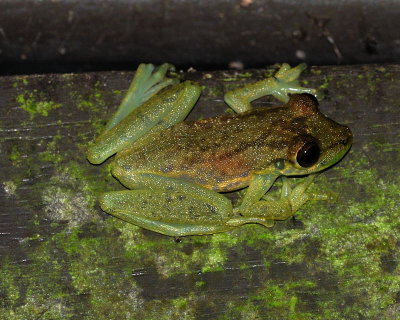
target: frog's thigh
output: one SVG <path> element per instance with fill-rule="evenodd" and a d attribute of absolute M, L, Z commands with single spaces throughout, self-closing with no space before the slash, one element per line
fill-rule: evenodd
<path fill-rule="evenodd" d="M 115 167 L 112 172 L 122 184 L 131 189 L 148 189 L 153 191 L 174 192 L 179 192 L 185 194 L 190 197 L 202 200 L 202 201 L 211 205 L 220 210 L 225 215 L 229 216 L 232 212 L 232 206 L 231 201 L 221 194 L 217 192 L 207 189 L 197 184 L 166 176 L 159 175 L 154 173 L 142 172 L 131 173 L 128 175 L 123 174 L 123 172 L 119 172 L 119 168 Z"/>
<path fill-rule="evenodd" d="M 198 215 L 198 219 L 189 219 L 187 210 L 185 208 L 196 208 L 195 204 L 181 204 L 174 207 L 174 200 L 170 200 L 162 204 L 163 197 L 177 200 L 182 196 L 179 194 L 171 194 L 160 192 L 152 192 L 148 190 L 126 190 L 122 191 L 111 192 L 103 194 L 100 200 L 102 209 L 120 219 L 140 227 L 156 232 L 172 236 L 198 235 L 211 234 L 231 230 L 233 227 L 223 224 L 218 224 L 220 217 L 219 215 L 215 218 L 206 215 L 212 212 L 207 208 L 199 211 L 193 210 Z M 214 223 L 206 220 L 214 219 Z"/>
<path fill-rule="evenodd" d="M 235 227 L 226 224 L 232 215 L 232 204 L 227 198 L 216 192 L 204 188 L 196 184 L 172 178 L 150 173 L 135 173 L 128 176 L 120 176 L 117 172 L 113 172 L 124 185 L 136 190 L 107 193 L 102 197 L 100 202 L 103 210 L 133 224 L 161 233 L 175 236 L 182 235 L 207 234 L 226 231 Z"/>
<path fill-rule="evenodd" d="M 232 212 L 230 206 L 224 203 L 227 199 L 221 196 L 221 199 L 210 199 L 210 195 L 203 194 L 200 186 L 197 193 L 193 194 L 192 190 L 180 190 L 173 185 L 168 183 L 164 186 L 156 185 L 156 186 L 146 183 L 146 187 L 153 187 L 149 189 L 128 190 L 112 192 L 103 194 L 100 200 L 100 204 L 103 210 L 125 221 L 159 233 L 176 236 L 183 235 L 207 234 L 229 230 L 234 227 L 226 224 Z M 211 194 L 211 198 L 215 195 Z"/>

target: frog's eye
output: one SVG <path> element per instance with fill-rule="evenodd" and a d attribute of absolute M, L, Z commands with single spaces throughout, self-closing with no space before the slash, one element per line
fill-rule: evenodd
<path fill-rule="evenodd" d="M 320 149 L 318 145 L 315 141 L 311 141 L 306 143 L 297 151 L 296 158 L 297 163 L 302 167 L 306 168 L 310 167 L 315 164 L 318 160 L 320 155 Z"/>

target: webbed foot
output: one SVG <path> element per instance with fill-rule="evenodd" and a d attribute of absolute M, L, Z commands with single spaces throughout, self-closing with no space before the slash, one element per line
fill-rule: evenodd
<path fill-rule="evenodd" d="M 239 113 L 247 111 L 251 109 L 251 101 L 267 95 L 272 95 L 279 100 L 286 103 L 289 99 L 289 94 L 298 93 L 309 93 L 320 99 L 322 98 L 322 94 L 315 89 L 302 87 L 299 82 L 298 79 L 300 75 L 306 68 L 306 64 L 300 64 L 292 69 L 289 64 L 284 63 L 276 73 L 275 76 L 267 78 L 263 80 L 248 84 L 241 88 L 235 89 L 226 93 L 224 97 L 225 101 L 235 112 Z"/>
<path fill-rule="evenodd" d="M 270 188 L 275 180 L 264 176 L 257 176 L 249 187 L 248 191 L 239 208 L 235 208 L 234 213 L 240 213 L 243 217 L 249 220 L 254 219 L 260 219 L 260 221 L 277 220 L 285 220 L 290 217 L 305 203 L 310 200 L 332 200 L 331 196 L 324 194 L 308 192 L 307 190 L 314 179 L 316 175 L 314 174 L 303 179 L 303 181 L 291 188 L 286 177 L 282 177 L 282 187 L 277 198 L 270 193 L 266 193 Z M 257 222 L 263 224 L 265 223 Z"/>
<path fill-rule="evenodd" d="M 174 66 L 167 63 L 165 63 L 158 67 L 151 64 L 140 64 L 130 85 L 130 86 L 117 111 L 107 125 L 106 130 L 111 129 L 135 109 L 144 103 L 152 96 L 167 86 L 179 82 L 179 79 L 167 78 L 166 74 L 168 70 L 174 70 Z"/>
<path fill-rule="evenodd" d="M 313 95 L 318 99 L 323 99 L 323 93 L 315 89 L 303 87 L 300 84 L 298 79 L 300 75 L 308 66 L 304 63 L 300 64 L 295 67 L 291 68 L 289 64 L 283 63 L 280 68 L 276 73 L 274 77 L 276 81 L 275 87 L 271 94 L 276 98 L 281 101 L 286 102 L 289 100 L 289 94 L 300 93 L 309 93 Z"/>

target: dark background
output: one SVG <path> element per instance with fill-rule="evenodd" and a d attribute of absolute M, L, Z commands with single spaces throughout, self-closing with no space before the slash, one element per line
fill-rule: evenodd
<path fill-rule="evenodd" d="M 22 74 L 56 72 L 72 72 L 110 70 L 132 70 L 141 62 L 163 63 L 167 61 L 185 69 L 189 67 L 205 70 L 224 69 L 229 68 L 231 62 L 239 61 L 246 68 L 262 67 L 278 62 L 296 63 L 304 61 L 312 65 L 320 65 L 400 62 L 400 3 L 396 1 L 371 1 L 367 0 L 351 1 L 278 1 L 274 0 L 254 1 L 205 1 L 151 0 L 145 1 L 123 0 L 87 0 L 73 1 L 0 0 L 0 73 L 5 74 Z"/>

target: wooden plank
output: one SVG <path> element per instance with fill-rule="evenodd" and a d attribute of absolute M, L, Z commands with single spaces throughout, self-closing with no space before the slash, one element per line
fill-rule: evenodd
<path fill-rule="evenodd" d="M 117 106 L 134 73 L 128 72 L 17 76 L 0 78 L 0 297 L 0 319 L 169 319 L 173 318 L 190 319 L 396 319 L 400 306 L 399 251 L 399 165 L 400 101 L 397 94 L 400 83 L 400 65 L 362 65 L 355 66 L 314 67 L 302 76 L 308 86 L 324 88 L 326 95 L 320 109 L 329 117 L 349 125 L 354 135 L 354 147 L 341 163 L 318 177 L 312 189 L 335 192 L 338 198 L 332 203 L 310 202 L 296 214 L 296 218 L 281 222 L 269 229 L 256 225 L 248 225 L 229 233 L 176 239 L 131 226 L 101 212 L 95 199 L 102 191 L 123 189 L 108 173 L 110 160 L 101 166 L 92 166 L 84 158 L 85 147 L 100 130 Z M 225 113 L 228 107 L 222 103 L 223 92 L 241 84 L 261 78 L 272 70 L 261 70 L 182 73 L 182 77 L 198 81 L 206 88 L 198 104 L 190 115 L 192 119 Z M 267 106 L 277 103 L 267 96 L 256 103 Z"/>
<path fill-rule="evenodd" d="M 113 68 L 128 68 L 144 61 L 158 63 L 168 61 L 182 67 L 195 65 L 211 68 L 227 68 L 230 62 L 239 61 L 247 67 L 264 67 L 267 63 L 284 62 L 296 63 L 300 60 L 317 65 L 394 62 L 399 63 L 398 38 L 400 5 L 398 1 L 373 1 L 367 0 L 337 1 L 278 1 L 274 0 L 240 1 L 211 0 L 207 1 L 155 0 L 113 0 L 83 0 L 79 1 L 61 0 L 0 0 L 0 54 L 1 72 L 15 73 L 28 72 L 50 72 L 66 70 L 103 70 Z"/>

